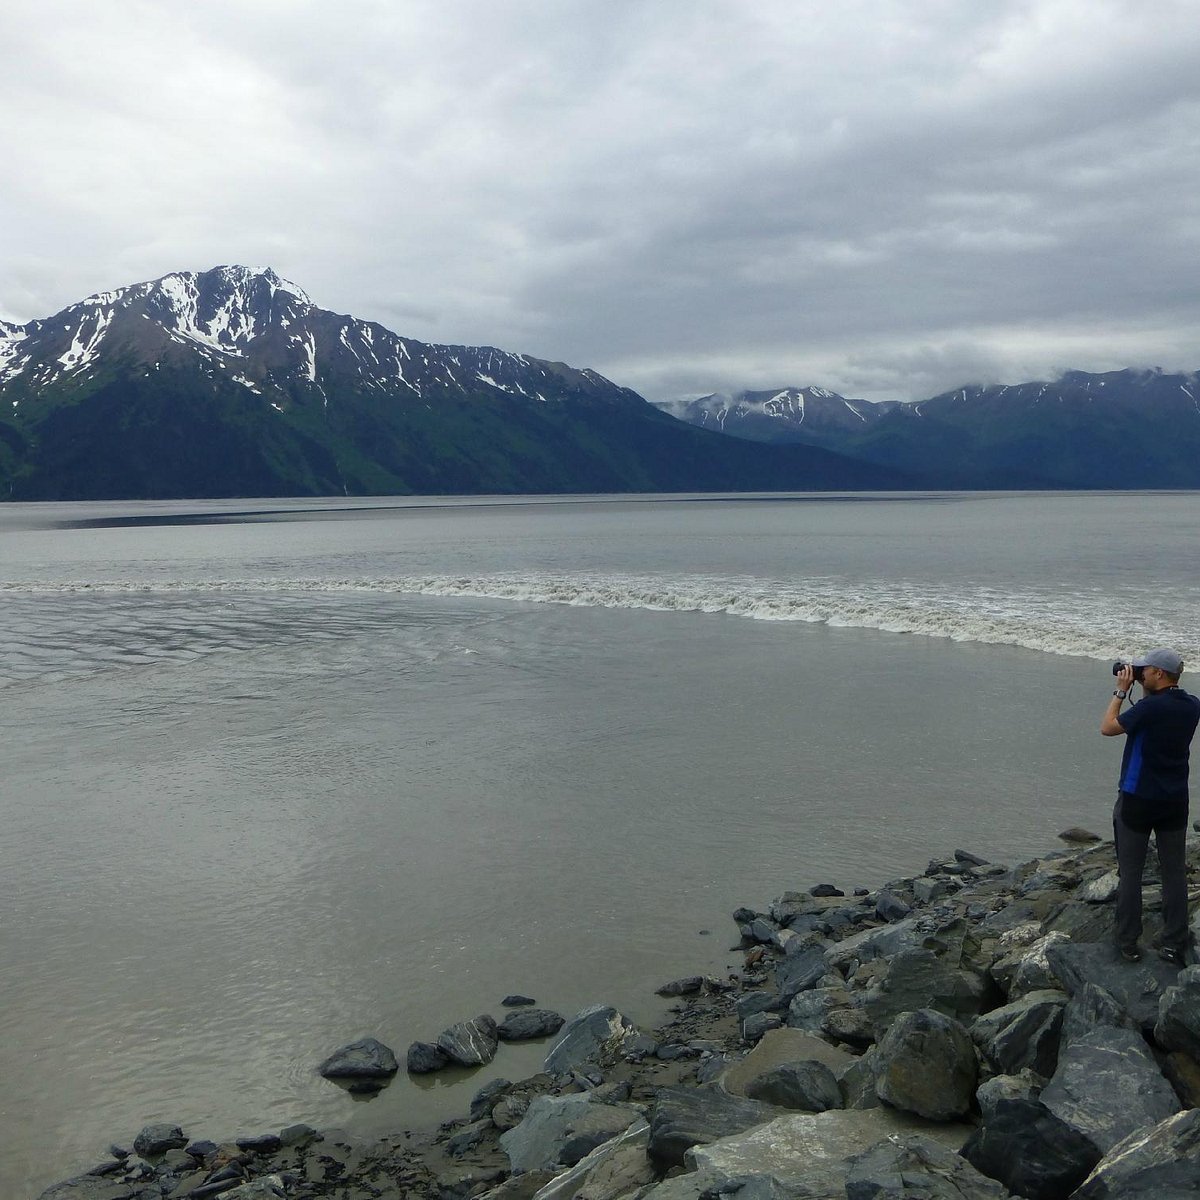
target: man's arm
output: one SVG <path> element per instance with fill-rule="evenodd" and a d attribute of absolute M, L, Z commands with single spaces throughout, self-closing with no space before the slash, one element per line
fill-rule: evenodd
<path fill-rule="evenodd" d="M 1118 720 L 1118 715 L 1125 697 L 1116 693 L 1124 693 L 1126 697 L 1134 682 L 1134 675 L 1132 667 L 1126 665 L 1117 676 L 1116 691 L 1110 700 L 1101 722 L 1100 731 L 1104 736 L 1116 736 L 1127 732 Z"/>

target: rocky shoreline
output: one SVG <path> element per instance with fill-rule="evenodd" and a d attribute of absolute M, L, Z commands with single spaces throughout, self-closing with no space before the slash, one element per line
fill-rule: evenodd
<path fill-rule="evenodd" d="M 711 1200 L 736 1193 L 740 1200 L 996 1200 L 1015 1195 L 1037 1200 L 1171 1199 L 1200 1194 L 1200 965 L 1179 969 L 1159 960 L 1148 945 L 1161 922 L 1156 881 L 1147 873 L 1145 955 L 1137 964 L 1120 961 L 1113 947 L 1114 845 L 1075 829 L 1063 835 L 1067 847 L 1012 868 L 963 852 L 931 862 L 925 873 L 848 897 L 826 883 L 782 895 L 765 908 L 736 910 L 742 968 L 725 978 L 698 976 L 665 983 L 662 993 L 679 997 L 669 1022 L 648 1033 L 611 1007 L 596 1005 L 568 1020 L 512 996 L 504 1022 L 477 1016 L 408 1049 L 408 1070 L 490 1062 L 500 1038 L 548 1037 L 544 1071 L 527 1079 L 486 1081 L 463 1116 L 423 1132 L 404 1131 L 371 1142 L 301 1126 L 226 1143 L 197 1140 L 175 1126 L 150 1126 L 83 1175 L 52 1185 L 39 1200 L 310 1200 L 394 1200 Z M 358 1088 L 379 1087 L 401 1068 L 389 1048 L 363 1040 L 326 1059 L 322 1072 Z M 1200 851 L 1190 848 L 1189 879 L 1200 873 Z"/>

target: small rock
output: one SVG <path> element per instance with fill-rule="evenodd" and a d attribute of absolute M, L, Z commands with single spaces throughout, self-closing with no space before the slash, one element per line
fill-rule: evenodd
<path fill-rule="evenodd" d="M 989 861 L 968 851 L 957 848 L 954 852 L 954 857 L 957 862 L 975 867 L 983 867 L 989 865 Z"/>
<path fill-rule="evenodd" d="M 490 1081 L 481 1087 L 472 1097 L 469 1110 L 470 1121 L 477 1121 L 490 1114 L 497 1101 L 513 1087 L 511 1081 L 503 1078 L 498 1078 Z"/>
<path fill-rule="evenodd" d="M 755 1044 L 766 1032 L 783 1027 L 783 1022 L 779 1016 L 774 1013 L 761 1012 L 753 1014 L 745 1019 L 742 1024 L 742 1040 L 749 1044 Z"/>
<path fill-rule="evenodd" d="M 565 1019 L 558 1013 L 547 1009 L 533 1008 L 510 1012 L 498 1027 L 497 1032 L 500 1039 L 506 1041 L 529 1040 L 548 1036 L 557 1032 L 565 1024 Z"/>
<path fill-rule="evenodd" d="M 822 1063 L 814 1061 L 780 1064 L 746 1083 L 745 1091 L 748 1098 L 792 1110 L 816 1113 L 843 1107 L 842 1093 L 837 1079 L 829 1068 Z"/>
<path fill-rule="evenodd" d="M 1057 835 L 1060 839 L 1069 843 L 1079 844 L 1094 843 L 1102 840 L 1100 836 L 1086 829 L 1079 827 L 1070 827 Z"/>
<path fill-rule="evenodd" d="M 317 1071 L 327 1079 L 387 1080 L 398 1071 L 398 1064 L 393 1051 L 388 1047 L 374 1038 L 366 1037 L 343 1047 L 336 1051 L 320 1064 Z"/>
<path fill-rule="evenodd" d="M 412 1043 L 408 1049 L 406 1059 L 406 1068 L 409 1073 L 414 1074 L 431 1073 L 442 1069 L 449 1065 L 450 1059 L 439 1047 L 433 1044 L 419 1041 Z"/>
<path fill-rule="evenodd" d="M 809 889 L 809 893 L 814 897 L 844 897 L 846 893 L 830 883 L 822 883 L 814 886 Z"/>
<path fill-rule="evenodd" d="M 536 999 L 519 994 L 510 994 L 501 1001 L 502 1007 L 510 1007 L 531 1006 L 536 1003 Z"/>
<path fill-rule="evenodd" d="M 889 890 L 885 889 L 879 892 L 876 901 L 875 911 L 878 918 L 890 923 L 902 920 L 911 913 L 911 906 L 906 903 Z"/>
<path fill-rule="evenodd" d="M 447 1152 L 454 1157 L 459 1157 L 477 1147 L 484 1139 L 492 1127 L 490 1118 L 477 1120 L 466 1126 L 454 1134 L 446 1143 Z"/>
<path fill-rule="evenodd" d="M 283 1144 L 281 1139 L 276 1133 L 246 1136 L 235 1139 L 235 1143 L 240 1150 L 261 1154 L 272 1154 L 281 1149 Z"/>
<path fill-rule="evenodd" d="M 1016 1075 L 997 1075 L 980 1085 L 976 1093 L 976 1099 L 979 1106 L 985 1123 L 993 1117 L 1002 1102 L 1012 1100 L 1032 1101 L 1037 1100 L 1046 1082 L 1044 1078 L 1025 1068 Z"/>
<path fill-rule="evenodd" d="M 698 994 L 704 985 L 704 978 L 700 975 L 694 975 L 674 980 L 663 985 L 656 989 L 656 993 L 661 996 L 678 996 Z"/>
<path fill-rule="evenodd" d="M 184 1148 L 186 1153 L 193 1158 L 202 1159 L 216 1153 L 219 1149 L 218 1144 L 208 1139 L 200 1139 L 188 1143 Z"/>
<path fill-rule="evenodd" d="M 597 1060 L 622 1054 L 628 1041 L 639 1033 L 638 1028 L 614 1007 L 603 1005 L 595 1005 L 583 1010 L 566 1024 L 559 1039 L 546 1056 L 543 1069 L 553 1074 L 570 1072 L 571 1068 L 589 1060 Z"/>
<path fill-rule="evenodd" d="M 494 1058 L 498 1044 L 498 1028 L 496 1022 L 488 1015 L 484 1014 L 469 1021 L 459 1022 L 443 1031 L 437 1038 L 437 1046 L 451 1061 L 464 1066 L 484 1065 Z"/>

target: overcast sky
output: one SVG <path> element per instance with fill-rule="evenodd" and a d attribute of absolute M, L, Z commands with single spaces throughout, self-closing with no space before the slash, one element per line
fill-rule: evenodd
<path fill-rule="evenodd" d="M 593 368 L 655 400 L 720 390 L 815 384 L 866 398 L 918 398 L 966 382 L 1007 382 L 1130 365 L 1200 368 L 1200 2 L 1192 0 L 377 0 L 3 0 L 0 20 L 0 315 L 17 322 L 48 315 L 90 293 L 179 271 L 230 263 L 273 266 L 322 305 L 427 341 L 491 345 Z"/>

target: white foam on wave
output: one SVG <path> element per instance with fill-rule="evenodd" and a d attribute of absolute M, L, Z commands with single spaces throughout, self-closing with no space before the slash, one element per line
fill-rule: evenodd
<path fill-rule="evenodd" d="M 1009 590 L 967 584 L 936 586 L 907 582 L 820 578 L 784 581 L 747 577 L 501 574 L 472 577 L 437 576 L 286 578 L 136 582 L 72 582 L 32 585 L 0 584 L 0 592 L 151 594 L 385 593 L 649 611 L 718 614 L 763 621 L 797 621 L 986 644 L 1009 645 L 1054 654 L 1102 659 L 1120 657 L 1147 645 L 1170 644 L 1193 662 L 1200 657 L 1200 646 L 1189 633 L 1187 597 L 1174 604 L 1161 593 L 1128 593 L 1123 600 L 1108 592 L 1074 592 L 1060 588 Z"/>

